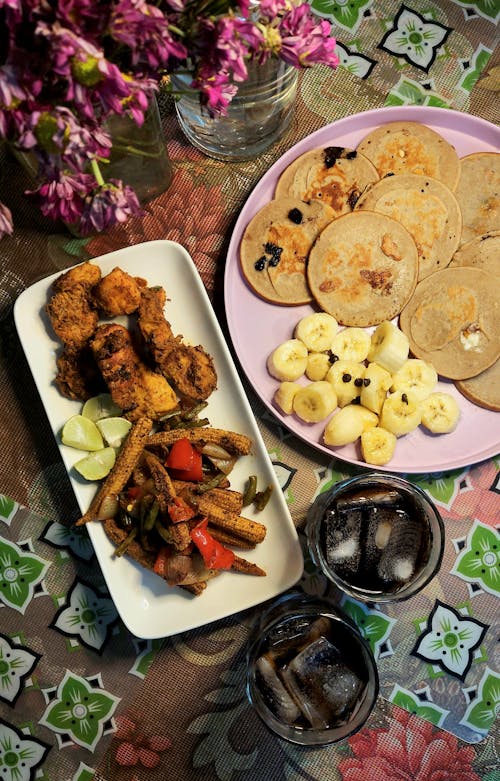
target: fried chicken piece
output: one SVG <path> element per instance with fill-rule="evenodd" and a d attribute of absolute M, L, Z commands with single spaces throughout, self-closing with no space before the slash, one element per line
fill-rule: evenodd
<path fill-rule="evenodd" d="M 103 315 L 110 317 L 133 313 L 138 309 L 141 299 L 141 288 L 147 284 L 145 280 L 132 276 L 118 267 L 115 268 L 99 280 L 93 289 L 93 297 L 96 305 Z"/>
<path fill-rule="evenodd" d="M 92 352 L 88 344 L 77 348 L 66 346 L 56 360 L 57 370 L 55 381 L 61 393 L 68 398 L 80 401 L 85 401 L 89 398 L 103 392 L 107 389 Z"/>
<path fill-rule="evenodd" d="M 72 287 L 76 284 L 82 284 L 88 291 L 98 283 L 101 278 L 101 271 L 99 267 L 88 261 L 83 263 L 71 268 L 56 279 L 53 284 L 53 288 L 54 292 L 68 289 Z"/>
<path fill-rule="evenodd" d="M 83 347 L 92 336 L 98 325 L 98 314 L 90 302 L 90 290 L 84 282 L 77 282 L 57 291 L 51 298 L 46 307 L 46 312 L 56 335 L 64 344 L 74 348 Z"/>
<path fill-rule="evenodd" d="M 150 393 L 153 386 L 152 372 L 141 361 L 134 348 L 131 336 L 127 329 L 115 322 L 98 327 L 90 343 L 95 358 L 114 402 L 123 410 L 125 417 L 132 421 L 144 416 L 156 419 L 177 406 L 178 400 L 167 380 L 159 375 L 154 376 L 154 393 Z"/>
<path fill-rule="evenodd" d="M 217 387 L 217 376 L 213 361 L 201 346 L 184 345 L 179 337 L 174 336 L 170 325 L 164 315 L 165 293 L 162 288 L 146 288 L 142 290 L 139 308 L 138 326 L 153 359 L 164 376 L 170 381 L 181 396 L 197 401 L 206 400 Z"/>

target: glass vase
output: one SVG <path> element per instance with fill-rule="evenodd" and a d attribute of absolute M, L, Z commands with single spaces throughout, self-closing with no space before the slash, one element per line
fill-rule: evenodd
<path fill-rule="evenodd" d="M 147 110 L 143 124 L 139 127 L 133 119 L 125 115 L 111 115 L 105 123 L 112 139 L 113 145 L 108 163 L 103 165 L 103 175 L 106 180 L 113 179 L 121 180 L 135 190 L 140 203 L 145 203 L 165 191 L 172 181 L 172 168 L 162 127 L 157 100 L 154 96 Z"/>
<path fill-rule="evenodd" d="M 228 107 L 227 115 L 211 117 L 205 107 L 201 107 L 199 93 L 190 89 L 191 75 L 178 73 L 171 76 L 171 84 L 175 99 L 176 112 L 182 131 L 190 143 L 211 158 L 229 161 L 243 161 L 255 158 L 281 137 L 290 125 L 297 89 L 298 69 L 278 59 L 270 59 L 264 64 L 249 64 L 248 80 L 238 85 L 238 91 Z"/>

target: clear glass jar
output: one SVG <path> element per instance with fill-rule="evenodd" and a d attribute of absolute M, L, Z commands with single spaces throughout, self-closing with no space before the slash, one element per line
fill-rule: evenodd
<path fill-rule="evenodd" d="M 120 180 L 133 188 L 140 202 L 145 203 L 165 191 L 171 183 L 173 174 L 156 98 L 153 96 L 145 116 L 144 123 L 139 127 L 133 119 L 125 115 L 111 115 L 107 120 L 107 127 L 111 135 L 113 145 L 108 164 L 102 164 L 104 180 L 115 179 Z"/>
<path fill-rule="evenodd" d="M 291 592 L 279 598 L 260 613 L 251 630 L 247 653 L 247 696 L 264 724 L 277 735 L 293 743 L 305 746 L 324 745 L 344 739 L 363 727 L 375 704 L 380 689 L 376 664 L 369 646 L 352 620 L 329 599 L 306 595 L 301 592 Z"/>
<path fill-rule="evenodd" d="M 238 85 L 238 91 L 229 106 L 227 115 L 211 117 L 206 109 L 200 105 L 199 93 L 189 89 L 191 75 L 171 74 L 171 84 L 175 99 L 175 108 L 180 125 L 188 141 L 208 156 L 217 159 L 231 161 L 241 161 L 253 159 L 272 145 L 288 129 L 292 116 L 297 89 L 298 69 L 278 59 L 269 59 L 265 64 L 250 64 L 248 80 Z"/>
<path fill-rule="evenodd" d="M 445 532 L 441 516 L 432 501 L 422 489 L 401 477 L 383 473 L 371 472 L 341 481 L 330 490 L 319 495 L 309 509 L 306 525 L 308 545 L 313 561 L 337 588 L 351 597 L 366 602 L 381 603 L 407 599 L 423 589 L 439 571 L 444 551 Z"/>

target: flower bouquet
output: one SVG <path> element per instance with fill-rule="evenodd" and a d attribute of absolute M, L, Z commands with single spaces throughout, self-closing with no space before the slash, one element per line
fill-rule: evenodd
<path fill-rule="evenodd" d="M 329 21 L 315 19 L 307 2 L 288 0 L 264 0 L 252 3 L 247 0 L 161 0 L 154 4 L 139 0 L 0 0 L 0 25 L 5 32 L 0 45 L 0 136 L 17 152 L 31 155 L 36 162 L 37 186 L 25 193 L 37 203 L 44 216 L 75 226 L 82 235 L 103 230 L 142 211 L 136 193 L 127 183 L 105 176 L 114 140 L 106 124 L 111 116 L 128 115 L 139 127 L 160 83 L 176 72 L 189 72 L 192 88 L 199 92 L 201 102 L 212 115 L 225 113 L 240 84 L 248 78 L 248 64 L 277 57 L 299 69 L 322 63 L 335 68 L 338 63 Z M 0 202 L 0 237 L 13 232 L 12 216 L 8 208 Z"/>

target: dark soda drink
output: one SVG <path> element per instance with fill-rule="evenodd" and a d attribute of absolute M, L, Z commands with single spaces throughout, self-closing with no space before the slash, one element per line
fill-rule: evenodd
<path fill-rule="evenodd" d="M 434 505 L 421 489 L 405 480 L 394 476 L 364 475 L 340 483 L 328 494 L 320 497 L 311 509 L 308 520 L 308 540 L 313 558 L 336 585 L 353 596 L 366 601 L 386 601 L 408 597 L 424 586 L 437 571 L 442 557 L 444 537 L 442 521 Z"/>
<path fill-rule="evenodd" d="M 283 737 L 298 743 L 311 745 L 331 742 L 347 736 L 360 727 L 371 710 L 378 690 L 378 679 L 375 664 L 368 646 L 353 623 L 329 602 L 303 598 L 291 603 L 284 602 L 285 610 L 257 630 L 249 651 L 248 690 L 250 700 L 266 723 Z"/>

